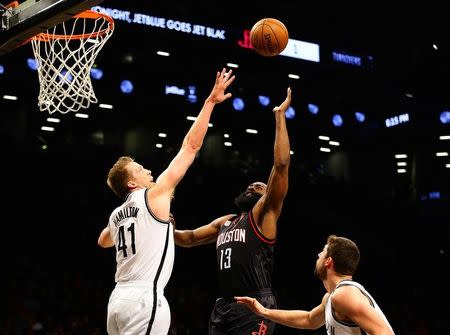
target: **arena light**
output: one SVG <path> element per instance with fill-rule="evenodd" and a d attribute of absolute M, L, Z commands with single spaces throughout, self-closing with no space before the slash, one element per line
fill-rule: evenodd
<path fill-rule="evenodd" d="M 288 106 L 290 107 L 286 110 L 285 115 L 287 119 L 292 119 L 294 118 L 296 114 L 295 110 L 292 106 Z"/>
<path fill-rule="evenodd" d="M 76 112 L 75 117 L 85 119 L 89 118 L 89 115 L 84 113 L 77 113 Z"/>
<path fill-rule="evenodd" d="M 316 115 L 319 113 L 319 109 L 318 105 L 310 103 L 308 105 L 307 104 L 308 110 L 311 114 Z"/>
<path fill-rule="evenodd" d="M 123 80 L 120 85 L 120 90 L 121 88 L 122 93 L 126 94 L 130 94 L 133 90 L 134 89 L 133 84 L 130 80 Z"/>
<path fill-rule="evenodd" d="M 238 68 L 239 67 L 238 64 L 232 63 L 227 63 L 227 66 L 231 68 Z"/>
<path fill-rule="evenodd" d="M 328 141 L 331 139 L 327 136 L 321 135 L 318 137 L 320 140 Z"/>
<path fill-rule="evenodd" d="M 3 95 L 3 99 L 7 100 L 11 100 L 14 101 L 18 100 L 18 97 L 17 96 L 7 95 Z"/>
<path fill-rule="evenodd" d="M 361 112 L 355 112 L 355 117 L 357 121 L 361 123 L 365 121 L 365 114 Z"/>
<path fill-rule="evenodd" d="M 60 119 L 52 117 L 48 117 L 50 118 L 47 118 L 47 122 L 58 123 L 60 123 Z"/>
<path fill-rule="evenodd" d="M 288 77 L 292 79 L 296 79 L 296 80 L 300 79 L 300 76 L 296 74 L 288 74 Z"/>
<path fill-rule="evenodd" d="M 73 79 L 73 77 L 71 73 L 66 69 L 62 69 L 58 77 L 60 81 L 66 82 L 67 83 L 71 83 Z"/>
<path fill-rule="evenodd" d="M 406 173 L 408 171 L 405 169 L 397 169 L 397 173 L 402 174 Z"/>
<path fill-rule="evenodd" d="M 329 141 L 329 145 L 334 146 L 340 146 L 340 143 L 336 141 Z"/>
<path fill-rule="evenodd" d="M 232 103 L 234 110 L 239 111 L 243 111 L 245 107 L 245 104 L 242 98 L 237 97 L 233 99 L 233 103 Z"/>
<path fill-rule="evenodd" d="M 167 134 L 165 133 L 158 133 L 158 137 L 165 138 L 167 137 Z"/>
<path fill-rule="evenodd" d="M 450 140 L 450 135 L 442 135 L 444 136 L 440 136 L 439 139 L 442 140 Z"/>
<path fill-rule="evenodd" d="M 231 136 L 229 134 L 225 133 L 224 136 L 224 138 L 228 138 Z"/>
<path fill-rule="evenodd" d="M 397 166 L 407 166 L 407 162 L 399 161 L 398 163 L 397 161 Z"/>
<path fill-rule="evenodd" d="M 252 134 L 258 134 L 258 131 L 254 129 L 248 129 L 250 128 L 246 129 L 246 132 Z"/>
<path fill-rule="evenodd" d="M 41 130 L 46 131 L 52 132 L 56 129 L 54 127 L 44 126 L 43 127 L 42 125 Z"/>
<path fill-rule="evenodd" d="M 164 146 L 160 143 L 157 143 L 155 146 L 158 148 L 162 148 Z"/>
<path fill-rule="evenodd" d="M 91 77 L 97 80 L 101 79 L 103 76 L 103 70 L 99 68 L 91 68 L 90 73 Z"/>
<path fill-rule="evenodd" d="M 331 149 L 326 147 L 320 147 L 320 151 L 323 152 L 327 152 L 327 153 L 331 152 Z"/>
<path fill-rule="evenodd" d="M 157 51 L 157 55 L 161 56 L 166 57 L 170 56 L 170 53 L 169 52 L 161 51 Z"/>
<path fill-rule="evenodd" d="M 32 58 L 28 58 L 27 60 L 27 64 L 30 69 L 33 70 L 37 70 L 39 66 L 39 65 L 36 59 Z"/>
<path fill-rule="evenodd" d="M 450 123 L 450 111 L 443 111 L 440 115 L 440 120 L 442 124 L 446 124 Z"/>
<path fill-rule="evenodd" d="M 223 145 L 230 147 L 232 146 L 232 143 L 227 141 L 223 143 L 225 144 Z"/>
<path fill-rule="evenodd" d="M 99 107 L 105 109 L 113 109 L 113 105 L 110 104 L 106 104 L 103 103 L 99 104 Z"/>
<path fill-rule="evenodd" d="M 268 96 L 260 95 L 258 96 L 258 100 L 260 104 L 261 105 L 265 107 L 269 105 L 270 103 L 270 98 Z"/>
<path fill-rule="evenodd" d="M 428 193 L 428 198 L 431 199 L 440 199 L 441 197 L 441 195 L 439 191 L 433 191 Z"/>
<path fill-rule="evenodd" d="M 0 75 L 3 74 L 4 74 L 5 70 L 4 66 L 0 64 Z"/>
<path fill-rule="evenodd" d="M 397 159 L 401 159 L 409 157 L 405 154 L 395 154 L 395 156 L 393 156 Z"/>
<path fill-rule="evenodd" d="M 337 114 L 335 114 L 332 118 L 333 125 L 337 127 L 341 127 L 343 124 L 343 119 L 341 115 Z"/>
<path fill-rule="evenodd" d="M 436 152 L 436 156 L 439 157 L 444 157 L 448 156 L 448 152 Z"/>

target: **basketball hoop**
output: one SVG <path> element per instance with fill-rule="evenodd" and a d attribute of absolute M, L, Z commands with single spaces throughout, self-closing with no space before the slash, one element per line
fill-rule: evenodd
<path fill-rule="evenodd" d="M 38 105 L 41 111 L 47 111 L 51 114 L 55 112 L 65 113 L 77 111 L 82 108 L 88 108 L 91 103 L 98 103 L 93 88 L 90 75 L 91 69 L 99 52 L 112 34 L 114 29 L 114 21 L 110 16 L 90 10 L 86 10 L 70 19 L 31 38 L 31 42 L 34 54 L 38 64 L 38 72 L 40 87 L 38 99 Z"/>

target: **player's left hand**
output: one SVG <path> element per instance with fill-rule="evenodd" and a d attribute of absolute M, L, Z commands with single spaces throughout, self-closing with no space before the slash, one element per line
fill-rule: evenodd
<path fill-rule="evenodd" d="M 287 110 L 290 105 L 291 101 L 291 94 L 292 92 L 290 87 L 288 87 L 287 90 L 287 94 L 286 98 L 280 106 L 278 106 L 274 107 L 273 112 L 282 111 L 283 113 Z"/>

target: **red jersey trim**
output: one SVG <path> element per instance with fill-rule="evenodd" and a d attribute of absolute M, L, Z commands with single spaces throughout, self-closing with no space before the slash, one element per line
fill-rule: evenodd
<path fill-rule="evenodd" d="M 254 221 L 252 210 L 251 209 L 248 213 L 250 223 L 253 230 L 258 238 L 263 242 L 267 244 L 271 245 L 275 244 L 276 240 L 277 239 L 269 239 L 264 236 L 259 230 L 257 226 Z"/>

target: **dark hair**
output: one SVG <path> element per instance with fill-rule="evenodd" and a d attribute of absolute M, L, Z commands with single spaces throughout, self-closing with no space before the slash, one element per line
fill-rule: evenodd
<path fill-rule="evenodd" d="M 134 159 L 130 157 L 126 156 L 121 156 L 115 163 L 108 173 L 107 182 L 108 185 L 115 194 L 119 197 L 123 199 L 128 194 L 128 190 L 127 183 L 129 176 L 128 170 L 125 168 L 128 164 L 134 161 Z"/>
<path fill-rule="evenodd" d="M 334 235 L 330 235 L 327 239 L 327 256 L 333 259 L 334 268 L 337 273 L 343 275 L 352 275 L 355 273 L 359 263 L 360 258 L 360 254 L 359 250 L 357 246 L 354 242 L 349 239 L 342 237 Z"/>

